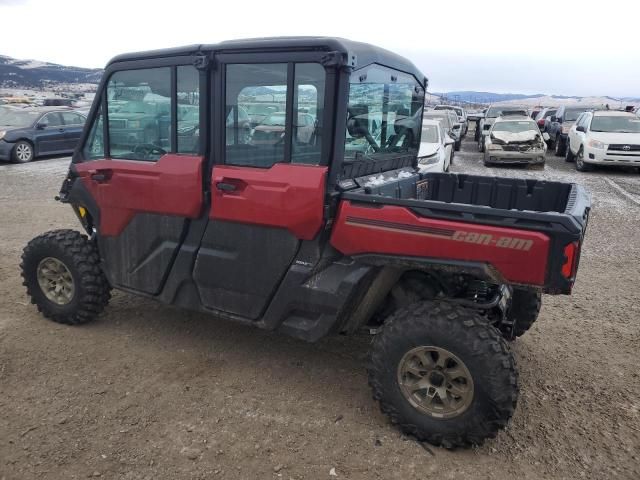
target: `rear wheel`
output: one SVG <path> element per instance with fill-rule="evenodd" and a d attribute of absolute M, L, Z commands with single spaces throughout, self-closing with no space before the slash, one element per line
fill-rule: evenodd
<path fill-rule="evenodd" d="M 583 172 L 587 172 L 592 170 L 592 166 L 584 161 L 584 151 L 582 147 L 580 147 L 575 159 L 575 167 L 577 171 Z"/>
<path fill-rule="evenodd" d="M 22 141 L 17 142 L 13 148 L 11 158 L 12 162 L 17 163 L 26 163 L 31 161 L 34 157 L 34 151 L 33 146 L 30 142 L 22 140 Z"/>
<path fill-rule="evenodd" d="M 110 298 L 110 287 L 99 265 L 100 259 L 95 247 L 86 236 L 72 230 L 56 230 L 41 235 L 30 241 L 24 249 L 21 264 L 23 283 L 32 302 L 44 316 L 56 322 L 70 325 L 86 323 L 94 319 L 106 306 Z"/>
<path fill-rule="evenodd" d="M 424 441 L 447 448 L 462 447 L 481 444 L 486 438 L 495 437 L 498 431 L 506 426 L 514 411 L 518 397 L 517 372 L 514 359 L 499 331 L 475 312 L 445 302 L 423 301 L 399 310 L 386 321 L 382 331 L 373 341 L 369 371 L 369 382 L 382 411 L 406 433 Z"/>
<path fill-rule="evenodd" d="M 510 326 L 509 330 L 501 328 L 502 333 L 509 339 L 522 336 L 527 332 L 538 318 L 542 303 L 541 292 L 519 289 L 514 289 L 511 301 L 511 306 L 507 315 L 507 321 Z"/>

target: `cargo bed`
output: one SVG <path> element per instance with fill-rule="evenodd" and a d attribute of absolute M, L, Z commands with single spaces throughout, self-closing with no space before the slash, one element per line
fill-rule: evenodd
<path fill-rule="evenodd" d="M 385 254 L 389 256 L 402 251 L 398 246 L 408 241 L 408 252 L 437 261 L 476 262 L 497 270 L 504 282 L 539 288 L 549 293 L 569 293 L 573 284 L 581 246 L 590 208 L 590 199 L 585 190 L 577 184 L 537 180 L 440 173 L 417 174 L 411 167 L 354 178 L 354 188 L 343 192 L 333 237 L 335 246 L 344 253 L 355 255 Z"/>

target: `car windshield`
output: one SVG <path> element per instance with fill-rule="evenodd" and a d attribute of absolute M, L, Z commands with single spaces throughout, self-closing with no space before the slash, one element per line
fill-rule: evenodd
<path fill-rule="evenodd" d="M 519 133 L 532 130 L 534 131 L 537 130 L 537 126 L 534 122 L 530 121 L 505 121 L 503 122 L 498 122 L 494 124 L 493 131 L 498 131 L 514 133 Z"/>
<path fill-rule="evenodd" d="M 592 119 L 590 131 L 599 132 L 633 133 L 640 133 L 640 118 L 628 116 L 596 116 Z"/>
<path fill-rule="evenodd" d="M 284 127 L 286 122 L 285 121 L 286 117 L 285 113 L 277 113 L 279 114 L 274 114 L 270 115 L 267 119 L 262 122 L 262 125 L 269 126 L 282 126 Z"/>
<path fill-rule="evenodd" d="M 375 64 L 351 73 L 350 83 L 345 148 L 345 156 L 355 157 L 360 153 L 369 156 L 392 153 L 405 154 L 417 154 L 424 99 L 424 89 L 412 75 Z"/>
<path fill-rule="evenodd" d="M 0 125 L 4 126 L 19 127 L 27 127 L 33 124 L 40 114 L 39 112 L 19 110 L 14 110 L 6 108 L 2 108 L 0 111 Z"/>
<path fill-rule="evenodd" d="M 439 143 L 438 136 L 437 125 L 422 125 L 422 132 L 421 141 L 427 143 Z"/>
<path fill-rule="evenodd" d="M 587 110 L 584 109 L 572 110 L 567 109 L 565 112 L 564 116 L 563 121 L 576 121 L 577 119 L 580 115 L 581 114 Z"/>
<path fill-rule="evenodd" d="M 448 115 L 435 113 L 431 112 L 427 112 L 424 116 L 425 119 L 430 119 L 438 121 L 440 121 L 442 125 L 446 128 L 450 128 L 451 124 L 450 122 L 450 118 Z"/>
<path fill-rule="evenodd" d="M 527 115 L 528 117 L 528 113 L 525 109 L 518 107 L 492 107 L 487 111 L 486 118 L 496 118 L 505 113 L 513 113 L 511 114 L 519 113 L 523 115 Z"/>

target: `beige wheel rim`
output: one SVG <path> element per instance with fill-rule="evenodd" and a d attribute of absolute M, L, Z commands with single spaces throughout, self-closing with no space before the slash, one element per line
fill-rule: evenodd
<path fill-rule="evenodd" d="M 474 394 L 474 387 L 472 377 L 465 364 L 454 354 L 440 347 L 428 346 L 421 346 L 412 349 L 404 355 L 399 364 L 397 374 L 397 378 L 402 394 L 411 405 L 423 413 L 436 418 L 451 418 L 459 415 L 465 411 L 472 402 Z"/>
<path fill-rule="evenodd" d="M 66 305 L 72 301 L 75 291 L 75 287 L 72 275 L 64 263 L 57 259 L 52 257 L 47 257 L 39 262 L 37 269 L 37 280 L 40 287 L 46 298 L 57 305 Z"/>

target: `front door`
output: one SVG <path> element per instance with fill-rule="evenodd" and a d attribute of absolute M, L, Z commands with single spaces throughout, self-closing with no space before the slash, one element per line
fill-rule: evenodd
<path fill-rule="evenodd" d="M 99 113 L 94 120 L 81 154 L 83 161 L 75 164 L 76 170 L 98 209 L 94 219 L 104 270 L 112 285 L 153 295 L 160 293 L 168 275 L 178 249 L 192 221 L 200 216 L 204 209 L 203 193 L 204 157 L 200 151 L 198 120 L 200 75 L 192 65 L 168 66 L 107 72 L 107 90 Z M 108 121 L 105 129 L 105 110 Z"/>
<path fill-rule="evenodd" d="M 211 202 L 208 222 L 197 257 L 193 274 L 200 296 L 205 307 L 230 313 L 251 319 L 259 318 L 294 259 L 302 242 L 316 237 L 322 229 L 327 170 L 322 132 L 325 110 L 325 68 L 312 59 L 294 63 L 275 59 L 270 63 L 253 63 L 241 55 L 220 55 L 213 90 L 221 101 L 214 104 L 213 154 L 215 162 L 210 178 Z M 245 133 L 247 113 L 259 110 L 271 112 L 254 125 L 249 135 Z M 306 115 L 312 117 L 302 125 L 298 120 Z M 307 132 L 309 124 L 315 125 L 314 132 Z"/>

